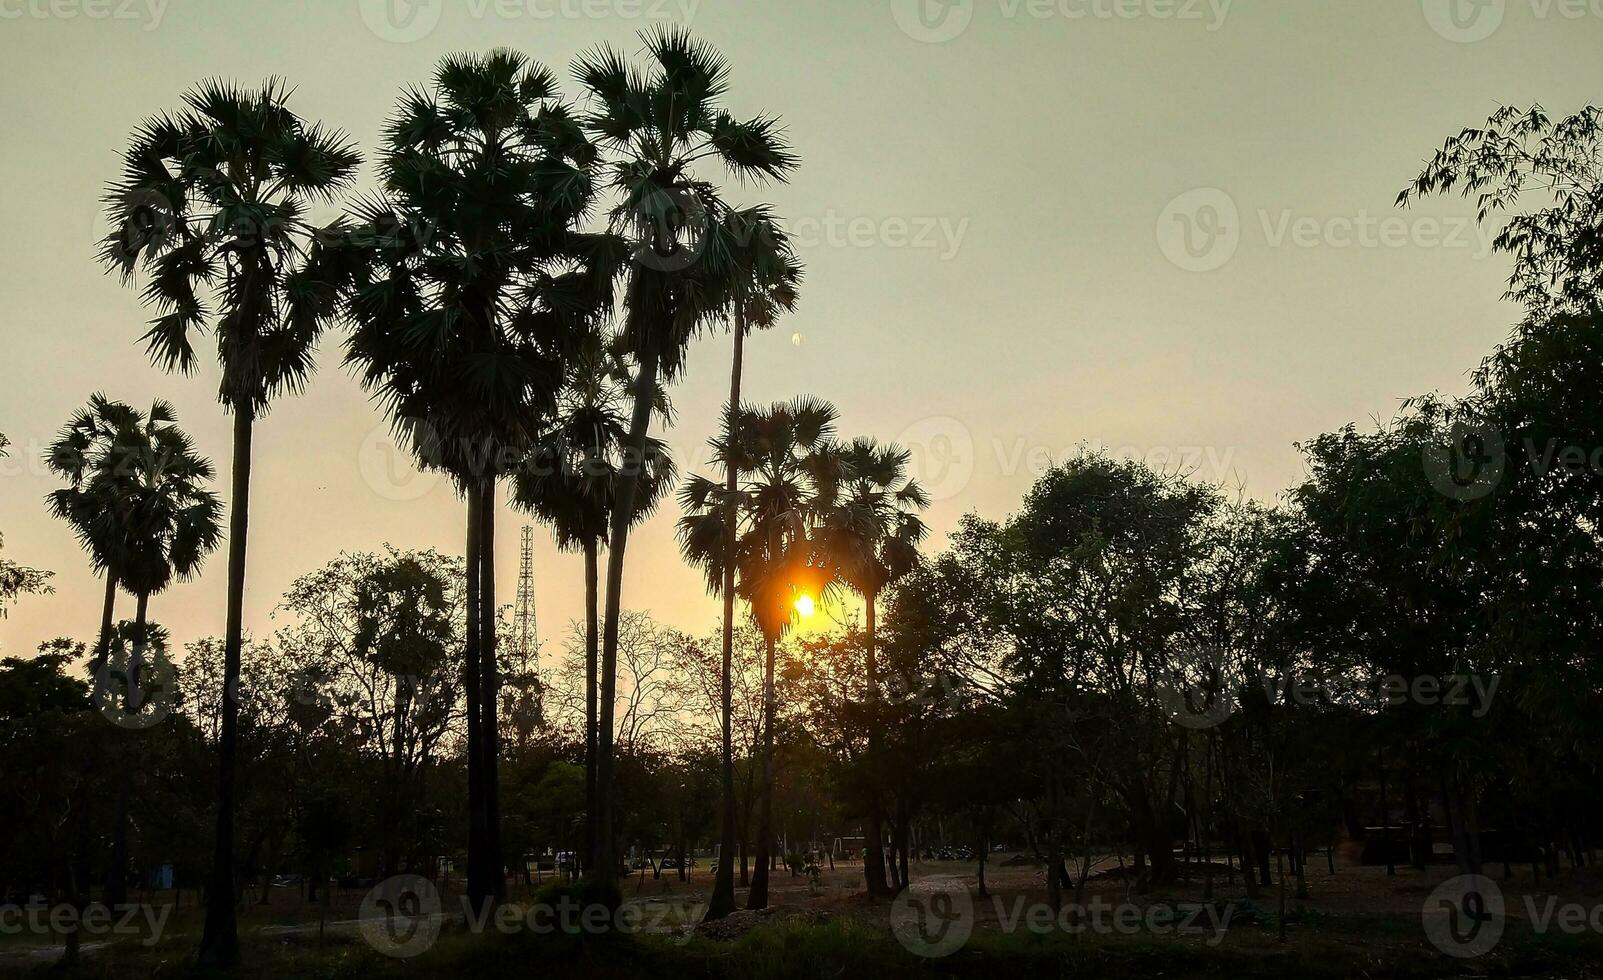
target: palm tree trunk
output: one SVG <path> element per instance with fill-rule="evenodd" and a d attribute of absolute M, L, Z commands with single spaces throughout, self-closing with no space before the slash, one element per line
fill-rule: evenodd
<path fill-rule="evenodd" d="M 467 843 L 467 897 L 477 911 L 489 895 L 484 862 L 485 811 L 483 777 L 482 714 L 481 707 L 482 689 L 480 647 L 481 566 L 480 548 L 482 525 L 480 514 L 482 499 L 476 487 L 466 488 L 467 507 L 465 629 L 463 681 L 466 703 L 467 727 L 467 772 L 469 821 Z"/>
<path fill-rule="evenodd" d="M 597 713 L 598 703 L 597 680 L 599 635 L 598 582 L 598 539 L 590 538 L 584 542 L 585 562 L 586 614 L 586 731 L 585 754 L 585 813 L 584 838 L 582 857 L 584 870 L 588 872 L 594 865 L 596 849 L 597 735 Z"/>
<path fill-rule="evenodd" d="M 616 694 L 616 676 L 623 569 L 642 463 L 645 458 L 650 419 L 656 395 L 659 352 L 649 334 L 639 353 L 640 360 L 626 458 L 611 516 L 611 537 L 608 559 L 606 607 L 603 634 L 599 715 L 597 785 L 597 871 L 603 880 L 612 880 L 617 874 L 617 862 L 613 853 L 612 788 Z"/>
<path fill-rule="evenodd" d="M 869 740 L 867 758 L 870 778 L 864 783 L 871 788 L 865 845 L 865 875 L 868 891 L 871 896 L 882 896 L 892 893 L 887 882 L 882 838 L 883 828 L 877 789 L 880 734 L 878 669 L 876 658 L 876 625 L 875 594 L 865 595 L 866 659 L 866 671 L 869 707 Z"/>
<path fill-rule="evenodd" d="M 115 908 L 126 903 L 127 856 L 129 813 L 131 790 L 131 767 L 125 759 L 119 769 L 111 856 L 106 878 L 104 900 L 106 905 Z M 137 596 L 134 641 L 127 675 L 128 687 L 124 710 L 131 716 L 143 711 L 143 687 L 141 680 L 146 642 L 145 633 L 147 619 L 148 593 Z M 106 634 L 109 640 L 109 627 Z"/>
<path fill-rule="evenodd" d="M 485 478 L 482 486 L 480 559 L 482 566 L 480 581 L 480 642 L 482 695 L 481 710 L 484 730 L 481 748 L 484 800 L 484 861 L 490 890 L 497 902 L 505 898 L 505 874 L 500 845 L 499 792 L 499 737 L 498 722 L 499 676 L 497 658 L 497 612 L 495 602 L 494 546 L 496 498 L 496 479 L 491 476 Z"/>
<path fill-rule="evenodd" d="M 96 670 L 104 663 L 109 651 L 110 636 L 113 623 L 115 600 L 119 577 L 112 571 L 108 569 L 106 576 L 106 586 L 99 634 L 96 646 Z"/>
<path fill-rule="evenodd" d="M 755 867 L 746 907 L 753 910 L 766 908 L 768 904 L 768 889 L 773 841 L 772 820 L 772 805 L 774 782 L 773 749 L 775 710 L 774 670 L 775 664 L 775 640 L 771 636 L 765 637 L 764 714 L 762 756 L 762 785 L 760 798 Z"/>
<path fill-rule="evenodd" d="M 720 858 L 714 886 L 704 920 L 712 921 L 726 916 L 735 910 L 733 855 L 736 845 L 736 809 L 732 725 L 733 632 L 735 601 L 735 570 L 732 562 L 726 562 L 723 579 L 722 662 L 720 699 L 722 734 L 722 820 L 720 838 Z M 726 425 L 732 425 L 740 403 L 745 326 L 744 311 L 737 308 L 734 327 L 734 350 Z M 736 468 L 732 462 L 726 469 L 725 488 L 728 505 L 725 518 L 726 555 L 732 555 L 737 534 L 737 512 L 734 501 L 738 478 Z"/>
<path fill-rule="evenodd" d="M 238 949 L 234 855 L 233 848 L 236 799 L 236 763 L 238 732 L 238 691 L 241 663 L 243 603 L 245 584 L 251 454 L 254 414 L 252 404 L 234 404 L 234 422 L 223 684 L 220 717 L 218 783 L 218 801 L 211 873 L 206 895 L 207 908 L 199 959 L 204 967 L 227 967 L 237 961 Z"/>

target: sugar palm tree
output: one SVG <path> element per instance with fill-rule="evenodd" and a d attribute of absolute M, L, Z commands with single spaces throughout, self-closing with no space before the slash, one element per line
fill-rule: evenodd
<path fill-rule="evenodd" d="M 113 520 L 128 492 L 116 482 L 118 460 L 108 450 L 118 428 L 137 424 L 137 410 L 97 393 L 91 396 L 87 408 L 77 411 L 45 453 L 46 466 L 70 483 L 68 488 L 53 492 L 48 499 L 53 515 L 68 522 L 91 559 L 93 569 L 105 577 L 105 591 L 94 662 L 96 669 L 105 661 L 113 623 L 118 586 L 117 559 L 121 529 Z M 166 403 L 157 403 L 151 411 L 151 421 L 174 422 Z M 92 486 L 104 496 L 93 500 L 88 491 Z"/>
<path fill-rule="evenodd" d="M 870 723 L 868 756 L 870 768 L 876 764 L 881 737 L 878 718 L 879 682 L 876 646 L 877 601 L 887 587 L 913 569 L 918 561 L 918 546 L 929 530 L 918 515 L 930 502 L 921 487 L 906 475 L 910 453 L 896 445 L 882 445 L 862 437 L 838 449 L 840 484 L 828 488 L 829 502 L 823 537 L 846 585 L 861 597 L 865 605 L 865 664 Z M 869 808 L 864 875 L 871 895 L 889 893 L 882 847 L 882 815 L 876 803 Z"/>
<path fill-rule="evenodd" d="M 96 566 L 136 598 L 136 611 L 131 633 L 132 656 L 127 670 L 129 713 L 136 713 L 147 642 L 147 609 L 150 596 L 167 588 L 174 580 L 191 578 L 221 541 L 219 500 L 205 485 L 215 476 L 211 462 L 197 454 L 191 438 L 178 428 L 172 406 L 157 400 L 147 414 L 97 394 L 71 419 L 47 454 L 48 466 L 69 479 L 69 485 L 48 495 L 51 512 L 71 525 Z M 120 774 L 106 901 L 112 907 L 126 902 L 126 886 L 129 766 L 123 765 Z M 112 632 L 110 622 L 104 622 L 95 668 L 103 669 Z"/>
<path fill-rule="evenodd" d="M 157 313 L 144 337 L 152 360 L 167 370 L 192 371 L 199 363 L 192 334 L 209 330 L 215 338 L 221 371 L 220 400 L 234 418 L 223 694 L 219 743 L 219 780 L 215 844 L 201 954 L 205 964 L 228 964 L 238 957 L 233 857 L 238 701 L 253 421 L 277 394 L 299 392 L 312 372 L 314 343 L 334 312 L 336 297 L 320 270 L 320 239 L 307 217 L 310 206 L 331 201 L 351 183 L 361 159 L 343 133 L 303 120 L 288 108 L 289 89 L 281 79 L 271 79 L 252 92 L 223 81 L 205 81 L 186 94 L 182 111 L 150 117 L 133 135 L 121 178 L 110 186 L 105 199 L 114 231 L 102 242 L 101 261 L 130 283 L 142 269 L 148 280 L 141 296 Z"/>
<path fill-rule="evenodd" d="M 656 388 L 680 374 L 691 338 L 726 308 L 732 274 L 727 254 L 715 232 L 724 209 L 715 184 L 697 174 L 698 163 L 717 167 L 740 180 L 783 180 L 797 165 L 773 118 L 760 116 L 741 122 L 722 107 L 729 67 L 720 54 L 676 27 L 643 34 L 647 66 L 637 70 L 616 50 L 604 46 L 579 58 L 573 70 L 591 102 L 584 123 L 608 158 L 608 182 L 620 200 L 611 213 L 611 225 L 629 240 L 632 256 L 624 298 L 623 337 L 639 365 L 627 441 L 637 459 L 644 458 Z M 602 645 L 598 806 L 599 858 L 609 874 L 616 864 L 610 851 L 614 705 L 622 580 L 630 523 L 640 475 L 633 466 L 622 474 L 611 521 Z"/>
<path fill-rule="evenodd" d="M 775 710 L 775 654 L 777 643 L 799 615 L 795 604 L 801 595 L 822 600 L 834 587 L 834 578 L 813 533 L 831 488 L 838 482 L 831 443 L 836 417 L 835 408 L 820 400 L 804 397 L 757 412 L 744 408 L 714 445 L 714 460 L 738 475 L 735 492 L 707 478 L 691 477 L 680 492 L 684 514 L 678 529 L 685 558 L 705 571 L 710 588 L 722 588 L 733 576 L 738 594 L 747 601 L 765 640 L 763 757 L 756 864 L 747 907 L 766 908 L 772 842 L 773 742 Z M 736 513 L 737 532 L 731 539 L 727 523 L 730 512 Z M 719 868 L 730 863 L 727 850 Z"/>
<path fill-rule="evenodd" d="M 599 636 L 598 552 L 604 544 L 623 465 L 627 428 L 624 414 L 633 380 L 622 344 L 595 331 L 587 336 L 573 359 L 560 410 L 513 477 L 514 503 L 551 526 L 559 549 L 578 549 L 584 554 L 586 611 L 585 869 L 594 868 Z M 648 516 L 675 479 L 675 467 L 664 442 L 649 438 L 633 519 L 637 522 Z M 666 423 L 671 413 L 666 394 L 659 392 L 655 411 Z"/>
<path fill-rule="evenodd" d="M 765 206 L 729 212 L 720 222 L 722 234 L 731 245 L 730 317 L 733 349 L 729 399 L 725 411 L 726 434 L 740 404 L 745 338 L 750 330 L 771 328 L 782 314 L 794 309 L 802 270 L 782 229 Z M 733 563 L 726 565 L 723 581 L 722 670 L 720 683 L 722 788 L 721 854 L 734 854 L 737 810 L 733 745 L 733 638 L 736 585 Z M 705 918 L 711 922 L 735 911 L 733 862 L 720 861 Z M 728 464 L 725 475 L 725 532 L 731 551 L 738 534 L 738 513 L 735 505 L 738 471 Z"/>
<path fill-rule="evenodd" d="M 354 326 L 346 354 L 424 464 L 450 473 L 467 502 L 467 637 L 464 670 L 468 720 L 469 810 L 469 897 L 478 904 L 505 894 L 500 854 L 494 534 L 498 479 L 529 451 L 555 411 L 569 356 L 610 304 L 613 278 L 624 257 L 619 239 L 574 231 L 592 203 L 595 151 L 556 94 L 555 78 L 547 69 L 511 51 L 443 59 L 428 90 L 408 91 L 385 131 L 381 172 L 384 196 L 361 204 L 355 230 L 337 256 Z"/>

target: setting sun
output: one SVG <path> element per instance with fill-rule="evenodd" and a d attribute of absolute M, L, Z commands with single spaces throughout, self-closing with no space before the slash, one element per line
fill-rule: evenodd
<path fill-rule="evenodd" d="M 812 616 L 815 611 L 815 606 L 813 598 L 809 595 L 803 594 L 796 599 L 795 603 L 795 607 L 800 616 L 804 618 Z"/>

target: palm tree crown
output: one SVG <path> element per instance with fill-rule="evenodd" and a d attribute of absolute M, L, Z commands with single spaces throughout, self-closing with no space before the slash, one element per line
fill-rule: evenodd
<path fill-rule="evenodd" d="M 777 403 L 764 410 L 742 409 L 714 445 L 714 462 L 737 471 L 737 488 L 731 500 L 724 483 L 693 475 L 679 491 L 685 515 L 679 522 L 680 547 L 688 561 L 704 570 L 710 588 L 720 588 L 731 562 L 737 575 L 737 592 L 751 604 L 753 613 L 765 634 L 776 638 L 794 619 L 793 601 L 800 590 L 818 599 L 833 589 L 833 568 L 817 545 L 815 528 L 825 514 L 827 489 L 839 483 L 832 440 L 837 414 L 830 404 L 805 396 L 786 403 Z M 733 553 L 729 547 L 726 520 L 731 505 L 738 516 Z"/>
<path fill-rule="evenodd" d="M 46 455 L 47 464 L 70 483 L 48 495 L 53 514 L 69 523 L 96 567 L 115 575 L 119 584 L 135 596 L 162 592 L 174 578 L 185 579 L 198 572 L 206 556 L 221 543 L 220 504 L 216 495 L 203 486 L 215 476 L 211 462 L 197 454 L 191 438 L 176 426 L 176 415 L 168 403 L 156 400 L 148 414 L 98 394 L 70 420 Z"/>
<path fill-rule="evenodd" d="M 608 182 L 619 199 L 610 214 L 612 227 L 630 240 L 634 264 L 626 299 L 625 338 L 632 350 L 645 351 L 668 379 L 678 375 L 689 339 L 724 302 L 731 274 L 728 238 L 718 234 L 725 211 L 716 186 L 695 173 L 698 162 L 710 161 L 742 181 L 783 180 L 797 165 L 775 118 L 765 116 L 739 121 L 720 104 L 728 85 L 729 64 L 717 51 L 680 28 L 668 27 L 641 35 L 651 68 L 637 71 L 618 51 L 604 46 L 580 57 L 573 71 L 591 99 L 583 123 L 609 158 Z"/>
<path fill-rule="evenodd" d="M 467 480 L 505 471 L 525 453 L 555 407 L 571 347 L 608 307 L 622 244 L 610 236 L 581 234 L 573 228 L 593 204 L 593 148 L 556 95 L 554 75 L 511 51 L 447 58 L 436 72 L 433 90 L 407 92 L 386 130 L 382 174 L 385 195 L 358 208 L 359 231 L 342 257 L 355 327 L 346 354 L 425 462 Z"/>
<path fill-rule="evenodd" d="M 191 333 L 210 328 L 215 334 L 222 371 L 220 396 L 225 405 L 261 411 L 276 392 L 300 390 L 311 372 L 315 341 L 334 313 L 337 295 L 319 267 L 324 247 L 307 215 L 312 205 L 329 203 L 350 185 L 361 159 L 343 132 L 304 122 L 286 106 L 290 91 L 282 79 L 270 78 L 255 92 L 213 79 L 186 93 L 184 111 L 150 118 L 135 132 L 120 179 L 109 188 L 105 200 L 115 230 L 102 241 L 100 260 L 129 281 L 141 267 L 149 274 L 143 297 L 158 313 L 144 336 L 152 359 L 168 370 L 192 371 L 197 361 Z"/>
<path fill-rule="evenodd" d="M 634 383 L 623 347 L 617 338 L 606 338 L 598 331 L 591 331 L 581 342 L 572 359 L 560 407 L 513 476 L 514 503 L 551 526 L 559 549 L 570 550 L 605 540 L 627 448 L 628 402 Z M 676 469 L 665 441 L 650 438 L 641 469 L 642 478 L 634 509 L 636 522 L 651 514 L 675 478 Z M 665 423 L 672 415 L 667 396 L 659 391 L 655 400 L 655 412 Z"/>
<path fill-rule="evenodd" d="M 906 475 L 911 454 L 897 445 L 881 445 L 871 439 L 858 438 L 836 450 L 836 466 L 826 471 L 839 477 L 822 491 L 828 499 L 827 538 L 830 550 L 840 564 L 841 577 L 857 592 L 870 601 L 913 568 L 919 559 L 917 547 L 929 532 L 918 512 L 929 506 L 929 497 L 917 483 Z"/>

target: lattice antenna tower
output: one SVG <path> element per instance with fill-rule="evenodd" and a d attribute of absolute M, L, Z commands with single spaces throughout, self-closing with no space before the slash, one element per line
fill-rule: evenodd
<path fill-rule="evenodd" d="M 521 542 L 520 567 L 516 598 L 515 621 L 515 638 L 520 673 L 527 677 L 536 677 L 538 673 L 538 637 L 534 597 L 533 572 L 533 528 L 525 524 L 522 529 Z"/>

